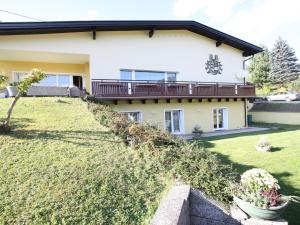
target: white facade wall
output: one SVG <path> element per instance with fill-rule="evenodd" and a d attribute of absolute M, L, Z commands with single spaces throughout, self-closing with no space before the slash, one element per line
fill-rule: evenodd
<path fill-rule="evenodd" d="M 151 39 L 148 36 L 148 31 L 127 31 L 105 32 L 97 32 L 97 39 L 93 41 L 91 32 L 79 33 L 57 34 L 26 35 L 4 36 L 0 36 L 0 50 L 29 51 L 28 56 L 24 61 L 30 60 L 30 52 L 36 55 L 37 52 L 58 53 L 83 54 L 89 55 L 90 65 L 90 75 L 91 79 L 95 78 L 102 79 L 119 79 L 120 73 L 120 69 L 130 69 L 178 72 L 178 80 L 187 81 L 218 82 L 241 82 L 242 68 L 243 60 L 242 51 L 224 44 L 216 48 L 216 41 L 191 32 L 182 30 L 183 31 L 156 31 Z M 217 54 L 223 66 L 223 71 L 221 75 L 215 75 L 207 74 L 205 70 L 205 63 L 209 58 L 209 54 Z"/>

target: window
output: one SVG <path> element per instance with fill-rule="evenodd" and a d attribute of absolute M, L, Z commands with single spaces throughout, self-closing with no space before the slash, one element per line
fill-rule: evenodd
<path fill-rule="evenodd" d="M 177 74 L 175 73 L 167 73 L 167 81 L 176 81 L 177 79 Z"/>
<path fill-rule="evenodd" d="M 227 109 L 223 108 L 216 108 L 218 109 L 213 109 L 213 118 L 214 128 L 215 130 L 222 129 L 227 129 L 228 127 L 228 116 Z"/>
<path fill-rule="evenodd" d="M 177 73 L 173 72 L 154 71 L 150 71 L 132 70 L 121 70 L 120 73 L 120 79 L 123 80 L 140 80 L 159 81 L 176 81 L 177 79 Z"/>
<path fill-rule="evenodd" d="M 65 86 L 63 87 L 67 86 L 70 86 L 70 76 L 66 75 L 58 75 L 57 78 L 58 78 L 57 83 L 58 81 L 58 86 Z"/>
<path fill-rule="evenodd" d="M 141 118 L 141 112 L 120 112 L 120 114 L 126 116 L 129 120 L 140 123 L 142 121 Z"/>
<path fill-rule="evenodd" d="M 121 72 L 120 79 L 123 80 L 132 80 L 132 71 L 130 70 L 121 70 Z"/>
<path fill-rule="evenodd" d="M 168 132 L 176 134 L 182 133 L 183 128 L 182 121 L 182 114 L 183 116 L 182 110 L 167 110 L 169 111 L 165 111 L 165 127 Z"/>
<path fill-rule="evenodd" d="M 73 86 L 73 82 L 72 75 L 56 74 L 45 74 L 48 76 L 42 80 L 38 83 L 37 83 L 33 85 L 40 86 L 51 86 L 66 87 Z M 15 81 L 19 81 L 25 78 L 27 72 L 14 72 L 14 79 Z"/>
<path fill-rule="evenodd" d="M 24 79 L 25 75 L 25 73 L 23 72 L 14 72 L 14 80 L 17 81 L 22 81 L 20 80 Z"/>
<path fill-rule="evenodd" d="M 144 71 L 135 71 L 135 80 L 146 80 L 161 81 L 165 81 L 165 73 L 163 72 Z"/>
<path fill-rule="evenodd" d="M 40 81 L 37 85 L 40 86 L 57 86 L 56 76 L 54 75 L 47 75 L 47 77 Z"/>

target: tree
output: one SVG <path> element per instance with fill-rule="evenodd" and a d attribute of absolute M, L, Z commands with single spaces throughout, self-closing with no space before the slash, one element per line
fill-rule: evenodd
<path fill-rule="evenodd" d="M 299 77 L 300 73 L 300 64 L 296 62 L 298 61 L 298 60 L 295 54 L 295 51 L 288 45 L 287 41 L 283 40 L 280 36 L 279 38 L 276 42 L 274 47 L 271 53 L 271 61 L 272 59 L 271 68 L 271 76 L 270 76 L 272 83 L 278 85 L 282 86 L 286 86 L 289 82 L 296 80 Z"/>
<path fill-rule="evenodd" d="M 6 83 L 7 81 L 7 76 L 6 76 L 2 73 L 0 73 L 0 89 L 2 89 Z"/>
<path fill-rule="evenodd" d="M 270 83 L 270 78 L 271 62 L 270 53 L 267 47 L 263 46 L 261 47 L 265 50 L 264 51 L 260 53 L 255 55 L 252 59 L 252 60 L 248 68 L 248 70 L 250 74 L 250 78 L 253 83 L 259 88 L 263 88 L 265 85 L 269 85 Z"/>
<path fill-rule="evenodd" d="M 9 107 L 6 117 L 3 123 L 0 127 L 0 131 L 1 130 L 5 132 L 9 132 L 11 130 L 10 123 L 11 117 L 13 110 L 13 109 L 17 102 L 21 97 L 22 95 L 26 94 L 26 93 L 31 85 L 35 83 L 37 83 L 46 77 L 45 73 L 44 73 L 37 69 L 33 69 L 27 74 L 23 80 L 18 82 L 17 85 L 18 92 L 13 101 Z"/>

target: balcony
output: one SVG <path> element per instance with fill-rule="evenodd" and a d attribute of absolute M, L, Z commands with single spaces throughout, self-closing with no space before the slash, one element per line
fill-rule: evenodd
<path fill-rule="evenodd" d="M 97 98 L 114 100 L 127 99 L 159 99 L 186 98 L 190 99 L 197 98 L 235 98 L 251 98 L 255 97 L 255 88 L 253 84 L 233 83 L 208 83 L 200 82 L 172 81 L 168 82 L 136 80 L 137 81 L 127 80 L 96 79 L 92 79 L 92 95 Z"/>

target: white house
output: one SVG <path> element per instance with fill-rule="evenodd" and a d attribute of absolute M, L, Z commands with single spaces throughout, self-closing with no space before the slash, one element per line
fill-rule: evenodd
<path fill-rule="evenodd" d="M 263 50 L 259 47 L 199 23 L 192 21 L 61 21 L 59 22 L 32 22 L 0 23 L 0 71 L 4 71 L 12 82 L 21 79 L 31 68 L 39 68 L 48 74 L 47 78 L 35 86 L 37 87 L 58 88 L 64 88 L 75 86 L 86 90 L 92 95 L 104 102 L 111 105 L 116 110 L 139 122 L 145 121 L 153 123 L 163 127 L 173 133 L 184 134 L 192 132 L 195 126 L 200 126 L 205 131 L 240 128 L 247 126 L 246 113 L 246 101 L 255 97 L 255 87 L 244 82 L 245 71 L 243 65 L 246 58 Z"/>

